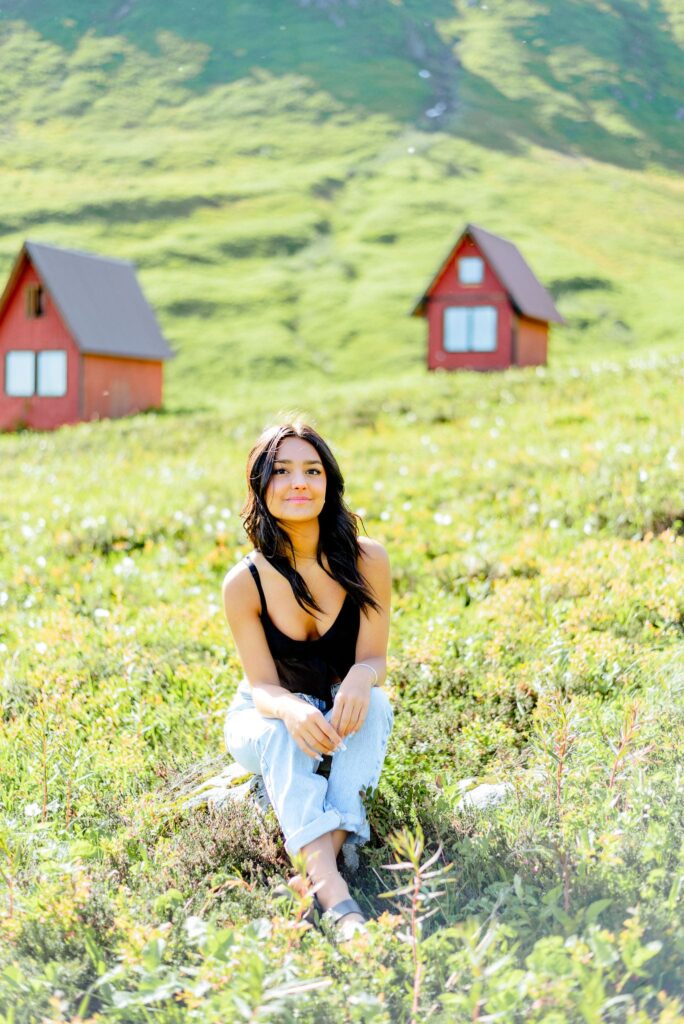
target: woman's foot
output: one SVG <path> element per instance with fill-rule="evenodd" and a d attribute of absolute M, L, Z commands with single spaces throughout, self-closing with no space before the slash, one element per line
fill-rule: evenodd
<path fill-rule="evenodd" d="M 363 914 L 358 904 L 353 898 L 349 897 L 337 903 L 326 911 L 323 916 L 324 920 L 333 926 L 335 934 L 340 940 L 346 940 L 358 932 L 367 932 L 366 924 L 367 920 Z"/>
<path fill-rule="evenodd" d="M 309 888 L 306 882 L 302 880 L 300 874 L 292 876 L 286 883 L 280 883 L 272 890 L 275 895 L 286 895 L 293 891 L 301 896 L 305 896 L 309 893 Z"/>
<path fill-rule="evenodd" d="M 306 895 L 309 888 L 309 884 L 307 880 L 303 880 L 299 874 L 296 874 L 288 880 L 288 886 L 302 896 Z"/>

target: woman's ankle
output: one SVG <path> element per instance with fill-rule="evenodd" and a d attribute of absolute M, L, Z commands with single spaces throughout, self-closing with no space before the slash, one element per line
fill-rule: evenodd
<path fill-rule="evenodd" d="M 328 877 L 317 891 L 316 895 L 323 909 L 326 910 L 334 906 L 344 900 L 350 898 L 348 885 L 339 874 L 337 877 Z"/>

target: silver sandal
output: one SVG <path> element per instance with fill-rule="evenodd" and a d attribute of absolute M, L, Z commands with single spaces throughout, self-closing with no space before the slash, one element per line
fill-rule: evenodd
<path fill-rule="evenodd" d="M 332 927 L 336 936 L 343 939 L 347 939 L 357 932 L 368 932 L 364 923 L 357 921 L 344 921 L 345 917 L 351 913 L 355 913 L 361 916 L 364 922 L 368 921 L 357 901 L 350 897 L 327 909 L 321 917 L 321 921 Z"/>

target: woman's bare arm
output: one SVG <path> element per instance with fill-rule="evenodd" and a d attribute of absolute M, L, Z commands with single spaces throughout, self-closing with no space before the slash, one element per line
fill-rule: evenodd
<path fill-rule="evenodd" d="M 368 711 L 372 686 L 382 684 L 386 677 L 387 664 L 386 660 L 389 635 L 391 589 L 391 575 L 389 559 L 386 551 L 382 545 L 367 538 L 359 538 L 362 555 L 358 566 L 368 583 L 379 606 L 378 610 L 366 609 L 361 618 L 355 653 L 355 664 L 350 668 L 337 693 L 330 722 L 343 738 L 349 734 L 358 731 L 364 721 Z"/>
<path fill-rule="evenodd" d="M 259 617 L 260 599 L 250 572 L 246 566 L 239 564 L 228 573 L 223 582 L 222 592 L 225 615 L 236 645 L 245 676 L 250 686 L 255 706 L 264 717 L 282 718 L 286 707 L 300 699 L 279 684 L 277 670 L 268 646 Z"/>

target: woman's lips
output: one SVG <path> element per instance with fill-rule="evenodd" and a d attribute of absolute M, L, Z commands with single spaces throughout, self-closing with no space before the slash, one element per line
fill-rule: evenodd
<path fill-rule="evenodd" d="M 312 499 L 304 498 L 293 498 L 289 499 L 286 499 L 287 501 L 295 503 L 305 503 L 311 500 Z"/>

